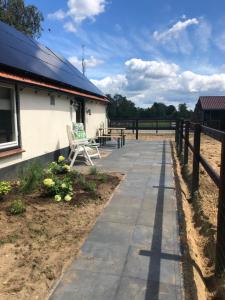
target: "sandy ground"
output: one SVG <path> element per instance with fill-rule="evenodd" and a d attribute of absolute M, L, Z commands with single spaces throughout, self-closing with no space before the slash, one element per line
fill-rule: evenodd
<path fill-rule="evenodd" d="M 153 134 L 145 133 L 139 133 L 139 140 L 155 141 L 160 140 L 173 140 L 175 139 L 174 134 L 163 134 L 157 133 L 159 134 L 151 133 Z M 135 139 L 136 137 L 136 135 L 131 133 L 126 133 L 126 139 L 130 140 L 131 139 Z"/>
<path fill-rule="evenodd" d="M 187 185 L 182 176 L 182 172 L 179 161 L 176 154 L 175 143 L 171 143 L 172 153 L 173 158 L 174 176 L 176 188 L 177 201 L 179 218 L 180 238 L 181 238 L 183 259 L 182 263 L 184 281 L 185 295 L 185 300 L 207 300 L 207 294 L 204 281 L 202 280 L 202 276 L 200 268 L 202 268 L 201 261 L 198 248 L 195 241 L 198 241 L 198 235 L 194 225 L 193 218 L 193 211 L 191 206 L 188 201 L 189 195 L 189 189 Z"/>
<path fill-rule="evenodd" d="M 97 217 L 101 212 L 111 197 L 114 189 L 119 183 L 122 177 L 120 174 L 109 174 L 106 183 L 98 182 L 93 178 L 91 179 L 97 184 L 98 196 L 93 197 L 90 193 L 82 191 L 79 187 L 76 187 L 75 195 L 71 203 L 54 203 L 51 199 L 41 198 L 39 193 L 24 197 L 27 207 L 26 211 L 23 215 L 17 216 L 12 216 L 7 214 L 7 208 L 9 201 L 17 195 L 8 195 L 8 199 L 0 201 L 0 299 L 3 300 L 47 299 L 50 290 L 65 269 L 76 256 L 86 236 L 93 226 Z"/>
<path fill-rule="evenodd" d="M 188 236 L 188 242 L 190 246 L 190 253 L 197 267 L 196 271 L 199 275 L 200 280 L 197 286 L 198 291 L 202 291 L 205 289 L 206 293 L 206 299 L 225 299 L 225 285 L 224 280 L 214 280 L 213 278 L 215 263 L 215 251 L 216 241 L 217 219 L 218 188 L 202 167 L 200 167 L 200 184 L 198 197 L 190 203 L 187 201 L 183 201 L 184 213 L 185 213 Z M 203 134 L 201 136 L 201 154 L 219 175 L 220 169 L 221 143 Z M 189 151 L 189 160 L 188 167 L 182 170 L 183 176 L 185 179 L 185 183 L 182 177 L 180 177 L 183 189 L 186 190 L 185 195 L 186 200 L 190 198 L 188 186 L 190 188 L 192 167 L 193 160 L 191 151 Z M 191 135 L 190 140 L 193 144 L 193 138 Z M 204 284 L 208 289 L 203 288 Z M 202 296 L 197 299 L 202 299 Z"/>

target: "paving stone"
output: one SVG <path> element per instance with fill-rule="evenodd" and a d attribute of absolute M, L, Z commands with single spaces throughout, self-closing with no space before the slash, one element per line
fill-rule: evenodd
<path fill-rule="evenodd" d="M 76 261 L 72 264 L 71 268 L 74 270 L 86 270 L 92 272 L 97 272 L 109 274 L 114 275 L 121 275 L 123 268 L 128 252 L 129 245 L 125 246 L 115 245 L 112 246 L 104 243 L 90 242 L 88 239 L 83 246 L 81 252 Z"/>
<path fill-rule="evenodd" d="M 130 243 L 131 238 L 133 229 L 132 225 L 116 223 L 108 222 L 104 222 L 98 221 L 90 234 L 88 238 L 89 241 L 96 242 L 104 243 L 114 245 L 125 245 L 125 246 Z"/>
<path fill-rule="evenodd" d="M 137 278 L 123 277 L 121 281 L 119 289 L 116 296 L 115 300 L 126 300 L 130 299 L 135 300 L 181 300 L 181 294 L 180 289 L 179 287 L 163 283 L 158 283 L 152 282 L 150 283 L 144 280 L 139 279 Z M 158 289 L 158 284 L 159 286 L 159 292 Z"/>
<path fill-rule="evenodd" d="M 120 278 L 118 276 L 98 273 L 93 273 L 86 271 L 69 271 L 71 272 L 66 274 L 58 287 L 55 292 L 51 297 L 50 300 L 94 300 L 92 299 L 101 300 L 113 300 L 119 283 Z"/>
<path fill-rule="evenodd" d="M 137 278 L 142 279 L 148 281 L 154 281 L 158 282 L 159 281 L 168 284 L 172 285 L 176 285 L 177 273 L 175 271 L 175 267 L 177 271 L 180 265 L 179 257 L 173 254 L 169 253 L 165 253 L 157 249 L 156 252 L 152 251 L 149 247 L 141 247 L 131 246 L 128 255 L 125 267 L 123 274 L 125 276 Z M 163 260 L 163 257 L 168 258 Z"/>
<path fill-rule="evenodd" d="M 171 150 L 168 142 L 128 141 L 125 148 L 113 150 L 111 155 L 96 162 L 100 170 L 123 172 L 126 176 L 115 193 L 111 201 L 98 220 L 83 246 L 77 260 L 74 261 L 56 289 L 51 299 L 56 300 L 67 300 L 74 299 L 90 300 L 88 299 L 105 300 L 180 300 L 184 299 L 181 269 L 181 260 L 178 223 L 177 222 L 177 207 L 172 165 Z"/>
<path fill-rule="evenodd" d="M 132 245 L 147 247 L 151 248 L 152 245 L 153 227 L 140 225 L 136 225 L 132 236 Z M 170 229 L 166 228 L 165 227 L 162 234 L 161 243 L 161 248 L 162 252 L 167 253 L 180 254 L 180 250 L 179 243 L 177 236 L 174 234 L 171 235 Z M 157 231 L 159 232 L 154 234 L 156 234 L 160 235 L 160 230 Z"/>
<path fill-rule="evenodd" d="M 109 206 L 112 207 L 121 207 L 128 206 L 140 208 L 141 204 L 142 206 L 143 196 L 137 198 L 135 195 L 127 195 L 125 191 L 124 193 L 119 192 L 115 194 L 111 201 Z"/>
<path fill-rule="evenodd" d="M 124 206 L 120 205 L 122 206 L 108 206 L 103 213 L 101 217 L 101 221 L 115 222 L 123 224 L 135 224 L 139 211 L 139 207 L 135 206 Z"/>

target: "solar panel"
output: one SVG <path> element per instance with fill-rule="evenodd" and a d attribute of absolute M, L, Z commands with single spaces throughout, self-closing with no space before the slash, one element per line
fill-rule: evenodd
<path fill-rule="evenodd" d="M 42 45 L 33 39 L 18 31 L 14 28 L 0 21 L 0 63 L 10 67 L 12 67 L 50 79 L 88 92 L 103 96 L 105 95 L 66 59 L 56 54 L 48 48 Z"/>

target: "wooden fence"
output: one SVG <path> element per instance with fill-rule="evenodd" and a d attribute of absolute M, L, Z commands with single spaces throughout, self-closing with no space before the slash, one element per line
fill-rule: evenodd
<path fill-rule="evenodd" d="M 183 165 L 188 165 L 188 151 L 190 150 L 193 154 L 192 176 L 191 191 L 191 197 L 193 202 L 195 198 L 194 195 L 198 191 L 199 187 L 199 167 L 201 163 L 201 165 L 219 189 L 217 224 L 216 256 L 215 267 L 215 275 L 218 277 L 224 275 L 225 269 L 225 133 L 212 128 L 201 125 L 197 123 L 192 123 L 188 121 L 178 120 L 176 123 L 176 127 L 175 138 L 177 150 L 179 156 Z M 204 159 L 200 152 L 201 138 L 201 133 L 203 133 L 220 142 L 221 142 L 221 156 L 220 175 L 213 169 L 208 161 Z M 193 144 L 190 143 L 189 136 L 191 131 L 194 135 L 194 140 Z"/>
<path fill-rule="evenodd" d="M 137 141 L 139 137 L 139 131 L 147 131 L 152 130 L 158 133 L 158 131 L 163 130 L 175 130 L 176 126 L 176 120 L 172 119 L 133 119 L 131 120 L 110 120 L 109 123 L 109 127 L 117 128 L 121 128 L 122 127 L 127 129 L 125 130 L 131 130 L 133 134 L 135 134 Z"/>

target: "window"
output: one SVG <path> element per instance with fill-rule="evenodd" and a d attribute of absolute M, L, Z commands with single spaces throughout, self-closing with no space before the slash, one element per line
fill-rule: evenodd
<path fill-rule="evenodd" d="M 76 122 L 79 123 L 83 123 L 84 125 L 84 102 L 79 101 L 77 102 L 76 113 Z"/>
<path fill-rule="evenodd" d="M 18 137 L 17 122 L 16 105 L 14 88 L 11 86 L 6 86 L 0 85 L 0 150 L 18 146 Z"/>
<path fill-rule="evenodd" d="M 55 96 L 54 95 L 50 95 L 50 105 L 55 106 Z"/>

